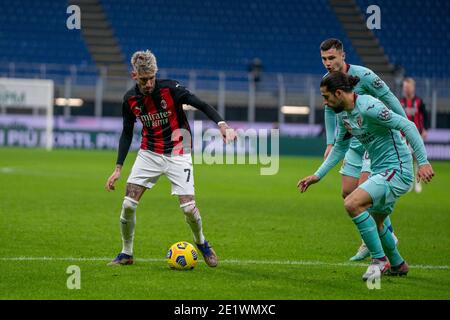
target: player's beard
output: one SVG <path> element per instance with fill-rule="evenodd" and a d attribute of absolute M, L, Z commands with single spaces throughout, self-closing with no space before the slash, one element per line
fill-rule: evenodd
<path fill-rule="evenodd" d="M 342 112 L 343 110 L 344 112 L 344 105 L 342 102 L 341 104 L 335 107 L 330 108 L 337 114 Z"/>
<path fill-rule="evenodd" d="M 150 95 L 152 92 L 154 88 L 155 87 L 153 87 L 149 89 L 148 89 L 144 86 L 139 86 L 138 84 L 139 88 L 139 89 L 143 95 Z"/>

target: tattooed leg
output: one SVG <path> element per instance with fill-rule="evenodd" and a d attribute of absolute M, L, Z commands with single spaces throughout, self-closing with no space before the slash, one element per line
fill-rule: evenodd
<path fill-rule="evenodd" d="M 137 185 L 135 184 L 127 183 L 126 188 L 126 197 L 130 198 L 138 202 L 142 196 L 146 189 L 144 186 Z"/>

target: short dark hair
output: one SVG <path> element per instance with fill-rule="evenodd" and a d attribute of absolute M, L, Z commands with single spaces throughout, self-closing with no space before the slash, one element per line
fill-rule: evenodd
<path fill-rule="evenodd" d="M 332 38 L 330 38 L 325 40 L 321 43 L 320 48 L 321 51 L 325 51 L 335 48 L 336 50 L 343 51 L 343 46 L 342 42 L 338 39 Z"/>
<path fill-rule="evenodd" d="M 338 89 L 342 90 L 345 92 L 352 92 L 354 87 L 360 80 L 360 78 L 355 76 L 350 76 L 338 71 L 334 71 L 327 74 L 322 80 L 319 87 L 326 87 L 328 91 L 334 94 Z"/>

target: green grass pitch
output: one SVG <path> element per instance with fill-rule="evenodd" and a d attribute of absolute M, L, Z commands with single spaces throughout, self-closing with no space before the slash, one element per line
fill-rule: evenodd
<path fill-rule="evenodd" d="M 391 218 L 400 242 L 401 253 L 412 267 L 408 276 L 401 278 L 382 277 L 380 290 L 369 290 L 361 278 L 366 264 L 347 262 L 360 243 L 356 229 L 344 210 L 340 193 L 340 178 L 337 167 L 320 183 L 311 187 L 306 194 L 300 195 L 296 189 L 298 179 L 313 172 L 321 162 L 320 158 L 281 157 L 279 174 L 271 176 L 260 176 L 258 165 L 195 165 L 195 175 L 197 204 L 202 214 L 205 234 L 217 251 L 221 262 L 217 268 L 208 268 L 202 260 L 193 271 L 173 271 L 166 266 L 165 257 L 169 245 L 182 240 L 192 242 L 191 234 L 175 197 L 170 196 L 170 183 L 163 177 L 155 188 L 145 194 L 138 207 L 135 243 L 136 265 L 112 268 L 105 265 L 121 250 L 119 216 L 126 179 L 136 154 L 130 152 L 115 192 L 109 193 L 104 190 L 104 185 L 114 166 L 116 153 L 108 151 L 53 151 L 1 148 L 0 153 L 0 299 L 450 299 L 450 163 L 434 162 L 435 180 L 419 194 L 409 193 L 400 199 Z M 79 265 L 81 272 L 81 290 L 69 290 L 66 285 L 69 275 L 65 272 L 70 265 Z"/>

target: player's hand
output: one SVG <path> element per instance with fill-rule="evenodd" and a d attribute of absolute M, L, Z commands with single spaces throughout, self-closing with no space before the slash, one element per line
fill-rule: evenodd
<path fill-rule="evenodd" d="M 114 185 L 116 181 L 120 178 L 120 168 L 116 168 L 109 178 L 108 179 L 106 184 L 105 187 L 107 191 L 111 191 L 115 190 L 115 186 Z"/>
<path fill-rule="evenodd" d="M 332 144 L 328 144 L 325 151 L 324 156 L 324 160 L 326 160 L 333 147 L 333 145 Z"/>
<path fill-rule="evenodd" d="M 297 185 L 297 187 L 301 193 L 307 192 L 306 191 L 310 185 L 317 183 L 320 179 L 319 177 L 315 175 L 311 175 L 311 176 L 306 177 L 299 181 Z"/>
<path fill-rule="evenodd" d="M 423 181 L 426 183 L 427 183 L 431 182 L 433 175 L 434 177 L 434 172 L 431 165 L 429 164 L 425 164 L 427 165 L 420 166 L 418 170 L 417 177 L 417 182 Z"/>
<path fill-rule="evenodd" d="M 220 131 L 224 141 L 227 144 L 236 140 L 237 139 L 237 135 L 234 129 L 230 128 L 226 123 L 221 123 L 219 126 Z"/>

